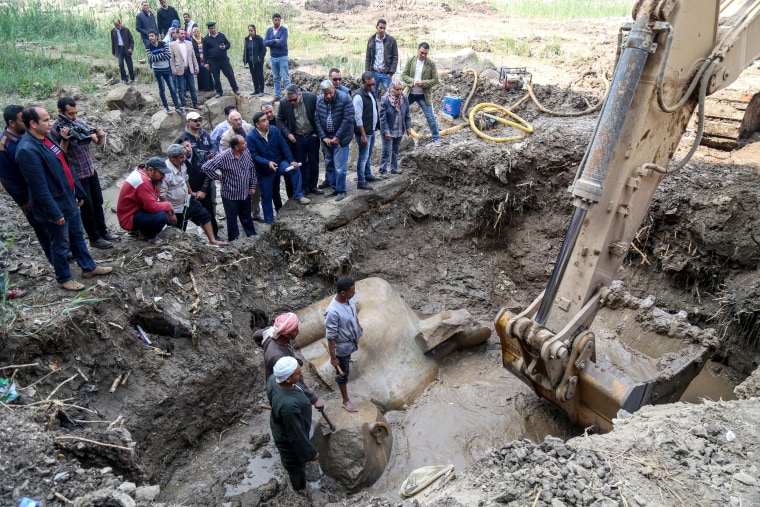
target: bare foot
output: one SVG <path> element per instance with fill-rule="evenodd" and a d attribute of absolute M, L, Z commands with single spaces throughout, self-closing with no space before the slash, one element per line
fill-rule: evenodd
<path fill-rule="evenodd" d="M 216 240 L 212 240 L 211 243 L 212 245 L 221 246 L 225 246 L 229 245 L 229 243 L 225 241 Z"/>
<path fill-rule="evenodd" d="M 349 412 L 358 412 L 358 409 L 350 402 L 352 401 L 347 401 L 342 404 L 343 408 Z"/>

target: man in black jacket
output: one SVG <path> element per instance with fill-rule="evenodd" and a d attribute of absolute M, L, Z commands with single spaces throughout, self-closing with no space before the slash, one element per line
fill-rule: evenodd
<path fill-rule="evenodd" d="M 150 30 L 154 30 L 158 33 L 158 28 L 155 16 L 150 10 L 149 5 L 147 1 L 143 1 L 141 4 L 141 11 L 136 16 L 136 24 L 135 24 L 137 32 L 139 33 L 146 48 L 150 45 L 149 34 Z"/>
<path fill-rule="evenodd" d="M 204 57 L 207 62 L 205 67 L 211 71 L 213 75 L 216 88 L 216 93 L 215 98 L 221 97 L 223 92 L 219 74 L 223 73 L 229 82 L 235 95 L 240 95 L 233 71 L 227 53 L 231 45 L 229 41 L 223 33 L 217 31 L 216 22 L 212 21 L 207 23 L 208 30 L 208 34 L 203 37 L 202 41 L 203 45 Z"/>
<path fill-rule="evenodd" d="M 283 136 L 287 139 L 296 161 L 302 163 L 301 169 L 304 193 L 325 194 L 317 188 L 319 173 L 319 140 L 315 126 L 315 114 L 317 98 L 316 94 L 306 91 L 302 91 L 295 85 L 290 85 L 285 89 L 286 101 L 281 101 L 277 116 L 277 124 Z"/>
<path fill-rule="evenodd" d="M 26 132 L 18 145 L 16 152 L 16 161 L 25 179 L 29 184 L 30 203 L 35 217 L 45 224 L 51 239 L 51 263 L 54 269 L 57 283 L 66 290 L 81 291 L 85 286 L 73 279 L 69 266 L 67 257 L 70 250 L 86 278 L 109 274 L 113 268 L 98 266 L 90 255 L 85 241 L 83 227 L 79 212 L 79 206 L 85 197 L 84 191 L 69 169 L 65 153 L 61 147 L 50 137 L 51 121 L 49 113 L 41 107 L 29 106 L 22 111 L 22 120 L 26 127 Z"/>
<path fill-rule="evenodd" d="M 167 0 L 160 0 L 160 7 L 157 12 L 157 24 L 160 35 L 164 37 L 171 27 L 174 20 L 180 20 L 178 13 L 174 7 L 168 5 Z"/>
<path fill-rule="evenodd" d="M 112 55 L 117 57 L 121 77 L 123 84 L 133 83 L 135 78 L 132 59 L 132 55 L 134 47 L 134 41 L 131 33 L 129 29 L 121 25 L 120 19 L 114 19 L 113 23 L 114 27 L 111 31 L 111 35 Z M 129 82 L 127 79 L 127 74 L 125 70 L 125 61 L 129 74 Z"/>
<path fill-rule="evenodd" d="M 396 72 L 399 58 L 396 39 L 386 33 L 387 20 L 379 19 L 376 25 L 376 33 L 368 41 L 365 60 L 365 71 L 371 71 L 375 80 L 374 95 L 378 97 L 379 85 L 382 83 L 384 90 L 388 91 L 393 76 Z"/>

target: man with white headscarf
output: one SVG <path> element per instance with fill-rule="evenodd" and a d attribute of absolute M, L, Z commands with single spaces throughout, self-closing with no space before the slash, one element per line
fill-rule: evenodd
<path fill-rule="evenodd" d="M 274 365 L 273 372 L 267 382 L 267 397 L 272 408 L 270 416 L 270 427 L 275 444 L 279 451 L 282 465 L 288 473 L 292 485 L 295 490 L 303 490 L 306 486 L 306 477 L 305 470 L 307 462 L 319 460 L 319 454 L 309 439 L 312 417 L 311 404 L 299 385 L 301 374 L 301 368 L 295 358 L 288 356 L 279 359 Z"/>
<path fill-rule="evenodd" d="M 299 331 L 299 320 L 295 313 L 288 312 L 279 315 L 275 318 L 274 325 L 254 332 L 254 339 L 264 350 L 265 374 L 267 379 L 273 374 L 274 366 L 278 360 L 284 357 L 296 357 L 291 342 L 297 338 Z M 324 407 L 324 402 L 301 379 L 298 384 L 311 403 L 316 409 L 321 411 Z"/>

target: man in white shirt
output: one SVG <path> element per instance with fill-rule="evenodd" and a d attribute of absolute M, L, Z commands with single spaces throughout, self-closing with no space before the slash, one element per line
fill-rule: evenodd
<path fill-rule="evenodd" d="M 171 55 L 170 66 L 172 73 L 175 77 L 177 87 L 177 91 L 183 107 L 187 107 L 186 91 L 190 92 L 193 108 L 198 108 L 198 101 L 195 83 L 195 77 L 199 71 L 199 65 L 191 42 L 186 40 L 177 28 L 177 38 L 169 44 Z"/>
<path fill-rule="evenodd" d="M 429 46 L 425 41 L 418 45 L 418 55 L 409 60 L 401 76 L 401 80 L 406 86 L 404 92 L 408 94 L 410 106 L 418 101 L 426 117 L 433 140 L 433 145 L 437 147 L 441 146 L 437 122 L 432 107 L 432 89 L 438 82 L 438 75 L 435 63 L 428 58 Z"/>

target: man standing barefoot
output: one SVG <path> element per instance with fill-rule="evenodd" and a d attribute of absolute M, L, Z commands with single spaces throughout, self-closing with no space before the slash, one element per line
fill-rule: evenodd
<path fill-rule="evenodd" d="M 356 307 L 353 298 L 355 294 L 355 281 L 346 275 L 337 280 L 337 294 L 328 306 L 325 312 L 325 324 L 326 332 L 325 336 L 328 340 L 331 363 L 336 369 L 337 374 L 335 378 L 342 396 L 342 406 L 349 412 L 357 412 L 358 410 L 350 400 L 347 391 L 347 384 L 349 375 L 351 354 L 358 349 L 358 342 L 362 335 L 363 331 L 358 319 Z"/>

